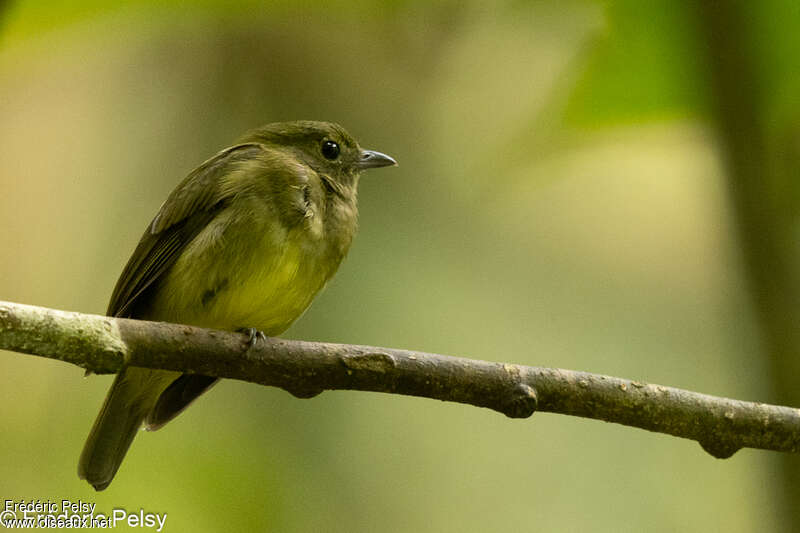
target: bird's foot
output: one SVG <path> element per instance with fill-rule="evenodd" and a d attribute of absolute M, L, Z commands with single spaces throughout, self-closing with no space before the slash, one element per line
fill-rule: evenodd
<path fill-rule="evenodd" d="M 238 332 L 246 334 L 248 336 L 248 340 L 246 346 L 247 350 L 251 349 L 257 344 L 258 340 L 266 340 L 266 335 L 261 331 L 255 328 L 239 328 Z"/>

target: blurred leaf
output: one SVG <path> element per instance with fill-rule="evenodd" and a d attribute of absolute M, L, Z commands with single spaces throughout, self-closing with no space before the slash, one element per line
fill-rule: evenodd
<path fill-rule="evenodd" d="M 596 38 L 596 43 L 586 50 L 586 66 L 571 95 L 566 111 L 566 120 L 575 125 L 590 128 L 624 122 L 693 116 L 706 113 L 707 92 L 701 81 L 694 20 L 685 3 L 666 0 L 643 2 L 636 0 L 616 0 L 603 2 L 606 7 L 607 26 Z"/>

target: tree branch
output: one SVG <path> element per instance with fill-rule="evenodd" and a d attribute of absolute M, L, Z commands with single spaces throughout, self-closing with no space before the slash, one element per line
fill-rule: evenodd
<path fill-rule="evenodd" d="M 597 419 L 696 440 L 712 456 L 725 459 L 743 447 L 792 452 L 800 451 L 800 409 L 727 399 L 669 387 L 577 371 L 489 362 L 399 349 L 266 338 L 248 350 L 244 334 L 179 325 L 91 315 L 0 301 L 0 348 L 69 362 L 95 373 L 113 373 L 128 365 L 203 374 L 280 387 L 300 398 L 309 398 L 327 390 L 357 390 L 393 393 L 451 401 L 489 408 L 513 418 L 529 417 L 536 410 Z"/>

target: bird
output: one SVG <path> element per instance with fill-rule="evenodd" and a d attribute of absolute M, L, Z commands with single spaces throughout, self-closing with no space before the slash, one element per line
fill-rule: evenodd
<path fill-rule="evenodd" d="M 316 121 L 295 121 L 268 124 L 250 131 L 189 173 L 168 196 L 144 233 L 116 283 L 106 315 L 186 324 L 200 327 L 247 332 L 250 346 L 263 335 L 277 336 L 287 329 L 305 310 L 338 269 L 350 246 L 357 229 L 357 190 L 360 174 L 367 169 L 397 165 L 393 158 L 381 152 L 364 149 L 339 124 Z M 88 436 L 79 460 L 78 475 L 99 491 L 108 488 L 139 429 L 157 430 L 173 419 L 218 381 L 217 377 L 129 366 L 118 373 Z"/>

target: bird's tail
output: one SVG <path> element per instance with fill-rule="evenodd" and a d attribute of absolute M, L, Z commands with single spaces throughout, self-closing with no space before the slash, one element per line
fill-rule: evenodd
<path fill-rule="evenodd" d="M 138 368 L 129 368 L 119 373 L 108 393 L 102 408 L 91 430 L 79 459 L 78 472 L 79 477 L 86 480 L 98 491 L 104 490 L 112 481 L 146 415 L 153 406 L 156 398 L 148 397 L 148 388 L 142 386 L 150 371 Z"/>

